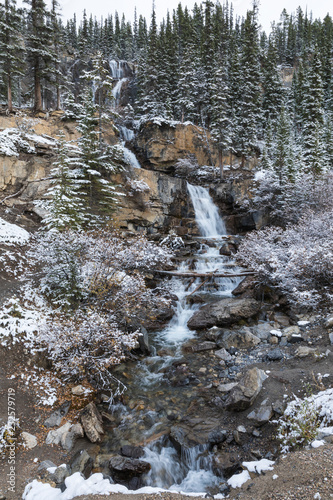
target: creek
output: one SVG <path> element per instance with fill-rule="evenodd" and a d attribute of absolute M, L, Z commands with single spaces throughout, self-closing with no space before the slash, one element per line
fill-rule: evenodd
<path fill-rule="evenodd" d="M 173 277 L 170 281 L 171 290 L 178 298 L 175 315 L 163 331 L 152 333 L 149 340 L 151 355 L 140 362 L 127 363 L 117 368 L 114 373 L 128 388 L 125 394 L 124 403 L 113 404 L 109 433 L 102 445 L 101 453 L 108 454 L 116 452 L 124 445 L 141 446 L 145 449 L 143 459 L 151 464 L 151 471 L 141 478 L 141 484 L 178 491 L 191 492 L 205 492 L 214 485 L 218 486 L 224 480 L 214 474 L 210 449 L 206 443 L 177 447 L 169 436 L 171 427 L 187 415 L 190 407 L 196 406 L 198 415 L 205 414 L 205 401 L 197 395 L 206 389 L 198 374 L 203 370 L 201 358 L 197 356 L 189 364 L 184 355 L 184 346 L 196 338 L 196 333 L 187 327 L 187 322 L 201 304 L 188 298 L 191 296 L 209 301 L 232 296 L 231 291 L 240 283 L 240 278 L 217 278 L 206 283 L 198 289 L 201 282 L 198 278 L 191 283 L 188 278 Z M 230 258 L 219 254 L 219 250 L 227 235 L 224 223 L 206 188 L 188 184 L 188 190 L 193 206 L 197 225 L 200 232 L 200 248 L 191 259 L 180 264 L 179 271 L 186 271 L 191 269 L 201 273 L 222 272 L 230 272 L 232 262 Z M 237 274 L 237 266 L 233 270 Z M 129 484 L 129 487 L 139 486 Z"/>

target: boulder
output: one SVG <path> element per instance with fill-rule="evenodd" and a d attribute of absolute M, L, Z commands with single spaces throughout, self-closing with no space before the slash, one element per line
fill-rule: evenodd
<path fill-rule="evenodd" d="M 266 322 L 258 322 L 258 324 L 254 326 L 250 327 L 253 334 L 262 340 L 267 340 L 270 338 L 271 334 L 272 326 L 270 323 Z"/>
<path fill-rule="evenodd" d="M 247 276 L 242 280 L 236 288 L 232 291 L 232 295 L 236 296 L 245 294 L 245 293 L 249 296 L 253 291 L 255 283 L 255 279 L 251 276 Z"/>
<path fill-rule="evenodd" d="M 141 446 L 137 446 L 125 445 L 121 447 L 121 455 L 125 456 L 126 457 L 133 458 L 137 459 L 142 457 L 144 455 L 144 451 L 142 447 Z"/>
<path fill-rule="evenodd" d="M 93 460 L 86 450 L 78 450 L 80 451 L 76 452 L 70 461 L 69 466 L 72 474 L 76 473 L 74 472 L 79 472 L 83 474 L 85 478 L 89 477 L 92 471 L 93 464 Z"/>
<path fill-rule="evenodd" d="M 247 371 L 236 386 L 231 390 L 229 394 L 226 402 L 226 406 L 228 410 L 239 411 L 245 410 L 251 406 L 261 391 L 263 382 L 267 377 L 264 371 L 255 367 Z"/>
<path fill-rule="evenodd" d="M 229 392 L 236 386 L 237 386 L 237 382 L 230 382 L 232 383 L 225 384 L 221 384 L 217 387 L 218 391 L 219 391 L 225 394 Z"/>
<path fill-rule="evenodd" d="M 331 316 L 327 318 L 325 322 L 325 327 L 328 329 L 333 328 L 333 316 Z"/>
<path fill-rule="evenodd" d="M 46 444 L 52 444 L 61 445 L 66 451 L 70 451 L 72 448 L 76 439 L 79 437 L 83 437 L 84 433 L 82 427 L 79 423 L 75 424 L 72 424 L 68 422 L 56 430 L 51 430 L 48 434 L 46 440 Z"/>
<path fill-rule="evenodd" d="M 207 341 L 199 343 L 190 346 L 185 350 L 187 350 L 191 352 L 202 352 L 212 350 L 217 348 L 217 346 L 215 342 Z"/>
<path fill-rule="evenodd" d="M 81 412 L 80 417 L 82 426 L 87 437 L 93 443 L 101 441 L 104 432 L 102 424 L 102 418 L 95 404 L 91 401 Z"/>
<path fill-rule="evenodd" d="M 214 303 L 204 306 L 192 316 L 188 322 L 188 328 L 195 330 L 209 328 L 213 326 L 227 326 L 240 321 L 241 320 L 250 318 L 256 316 L 260 309 L 261 305 L 258 301 L 249 298 L 239 299 L 226 298 Z"/>
<path fill-rule="evenodd" d="M 256 426 L 260 426 L 263 425 L 269 421 L 272 417 L 274 413 L 272 406 L 272 404 L 266 399 L 261 403 L 260 407 L 254 410 L 250 413 L 248 414 L 247 418 L 252 421 Z"/>
<path fill-rule="evenodd" d="M 291 341 L 290 340 L 293 336 L 301 334 L 300 333 L 300 329 L 298 326 L 294 325 L 283 329 L 282 331 L 282 335 L 287 338 L 288 341 Z"/>
<path fill-rule="evenodd" d="M 266 359 L 269 361 L 278 361 L 283 359 L 284 357 L 284 355 L 281 349 L 277 348 L 269 351 L 266 355 Z"/>
<path fill-rule="evenodd" d="M 225 350 L 227 349 L 222 348 L 214 353 L 218 358 L 224 361 L 228 361 L 232 360 L 232 356 Z"/>
<path fill-rule="evenodd" d="M 227 350 L 233 347 L 240 349 L 246 349 L 254 347 L 261 342 L 260 338 L 252 334 L 249 328 L 244 328 L 236 332 L 228 331 L 223 335 L 222 339 L 222 343 Z"/>
<path fill-rule="evenodd" d="M 118 455 L 111 458 L 109 462 L 110 472 L 123 473 L 130 476 L 135 476 L 140 475 L 146 473 L 151 469 L 151 465 L 147 462 L 142 460 L 131 458 L 120 456 L 122 455 Z"/>
<path fill-rule="evenodd" d="M 296 351 L 295 355 L 300 358 L 303 358 L 311 355 L 315 356 L 318 355 L 318 350 L 314 348 L 311 348 L 307 346 L 299 346 Z"/>

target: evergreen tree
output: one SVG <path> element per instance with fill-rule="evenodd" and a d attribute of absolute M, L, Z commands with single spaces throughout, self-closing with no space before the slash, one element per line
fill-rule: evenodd
<path fill-rule="evenodd" d="M 37 202 L 37 205 L 47 210 L 48 214 L 43 221 L 47 230 L 55 229 L 62 231 L 69 229 L 80 229 L 88 219 L 85 213 L 86 209 L 79 194 L 84 181 L 81 168 L 76 165 L 75 150 L 73 150 L 69 144 L 65 142 L 64 137 L 60 136 L 57 144 L 56 155 L 56 159 L 52 166 L 51 172 L 51 186 L 45 195 L 49 198 L 47 201 Z"/>
<path fill-rule="evenodd" d="M 8 111 L 12 113 L 13 107 L 13 90 L 14 80 L 24 76 L 24 60 L 25 52 L 23 40 L 21 33 L 22 24 L 21 20 L 22 12 L 16 8 L 16 0 L 5 0 L 4 4 L 0 4 L 0 57 L 1 73 L 7 87 L 7 99 Z"/>
<path fill-rule="evenodd" d="M 273 120 L 277 118 L 280 112 L 283 96 L 283 91 L 281 77 L 277 65 L 277 51 L 271 39 L 268 41 L 268 49 L 264 60 L 263 69 L 263 86 L 264 92 L 262 105 L 265 119 L 270 118 Z"/>

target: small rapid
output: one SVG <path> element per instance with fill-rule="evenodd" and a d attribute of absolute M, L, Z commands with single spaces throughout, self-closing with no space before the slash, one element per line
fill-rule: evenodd
<path fill-rule="evenodd" d="M 226 228 L 217 208 L 209 194 L 208 189 L 188 184 L 187 188 L 193 205 L 196 220 L 200 233 L 200 248 L 191 260 L 183 261 L 178 268 L 179 272 L 196 272 L 208 278 L 182 278 L 175 275 L 170 281 L 170 289 L 178 298 L 175 314 L 164 330 L 152 335 L 150 339 L 151 355 L 142 361 L 128 365 L 125 376 L 129 380 L 128 389 L 130 404 L 135 410 L 131 411 L 122 406 L 121 419 L 111 438 L 114 449 L 123 444 L 139 442 L 146 443 L 143 459 L 151 464 L 151 470 L 143 479 L 144 485 L 185 492 L 204 492 L 221 483 L 221 478 L 216 476 L 213 471 L 212 455 L 206 445 L 181 448 L 179 454 L 168 437 L 172 420 L 186 414 L 191 403 L 195 403 L 196 394 L 195 385 L 200 383 L 194 375 L 182 384 L 174 384 L 166 378 L 166 373 L 173 373 L 174 366 L 182 365 L 184 344 L 196 337 L 196 332 L 188 328 L 187 323 L 196 310 L 202 305 L 202 300 L 188 300 L 202 294 L 205 299 L 214 300 L 229 296 L 240 280 L 236 277 L 212 278 L 209 274 L 214 272 L 231 274 L 233 268 L 237 273 L 237 267 L 231 259 L 218 253 L 222 243 L 227 237 Z M 200 367 L 192 367 L 194 372 L 198 373 Z"/>

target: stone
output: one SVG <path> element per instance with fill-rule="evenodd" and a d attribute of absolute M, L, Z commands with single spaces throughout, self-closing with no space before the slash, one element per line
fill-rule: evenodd
<path fill-rule="evenodd" d="M 40 463 L 37 470 L 38 473 L 51 467 L 56 469 L 57 466 L 51 461 L 49 460 L 45 460 Z"/>
<path fill-rule="evenodd" d="M 249 328 L 246 327 L 238 331 L 227 331 L 223 336 L 221 341 L 223 345 L 227 350 L 233 347 L 240 349 L 246 349 L 254 347 L 260 344 L 261 340 L 250 332 Z"/>
<path fill-rule="evenodd" d="M 237 431 L 241 433 L 245 433 L 247 432 L 246 429 L 243 425 L 241 425 L 237 427 Z"/>
<path fill-rule="evenodd" d="M 329 336 L 330 342 L 332 346 L 333 344 L 333 333 L 330 333 Z"/>
<path fill-rule="evenodd" d="M 232 295 L 237 296 L 245 294 L 248 295 L 252 292 L 254 285 L 255 280 L 252 276 L 248 276 L 242 281 L 241 281 L 237 287 L 232 291 Z"/>
<path fill-rule="evenodd" d="M 284 355 L 281 349 L 277 348 L 269 351 L 266 355 L 266 359 L 269 361 L 278 361 L 283 359 L 284 357 Z"/>
<path fill-rule="evenodd" d="M 235 254 L 235 246 L 228 242 L 224 242 L 221 247 L 218 254 L 226 256 L 231 256 L 234 252 Z"/>
<path fill-rule="evenodd" d="M 305 340 L 303 339 L 302 335 L 298 334 L 294 334 L 288 339 L 289 341 L 289 342 L 293 344 L 302 342 L 303 341 Z"/>
<path fill-rule="evenodd" d="M 217 472 L 219 476 L 225 477 L 227 479 L 237 472 L 241 466 L 241 461 L 242 461 L 237 453 L 232 453 L 224 451 L 214 455 L 213 460 L 213 469 Z"/>
<path fill-rule="evenodd" d="M 219 350 L 214 352 L 215 355 L 219 358 L 224 361 L 229 361 L 233 358 L 232 357 L 226 350 L 226 349 L 223 348 Z"/>
<path fill-rule="evenodd" d="M 299 335 L 301 330 L 300 329 L 298 326 L 294 325 L 283 329 L 282 331 L 282 335 L 288 339 L 289 341 L 293 335 Z"/>
<path fill-rule="evenodd" d="M 232 383 L 225 384 L 221 384 L 217 387 L 218 391 L 222 392 L 223 393 L 227 393 L 231 391 L 237 384 L 237 382 L 230 382 Z"/>
<path fill-rule="evenodd" d="M 73 448 L 74 443 L 78 437 L 83 437 L 84 434 L 82 426 L 79 424 L 72 424 L 68 422 L 62 426 L 58 429 L 49 431 L 46 439 L 46 443 L 51 445 L 55 444 L 57 445 L 61 445 L 65 450 L 69 451 Z"/>
<path fill-rule="evenodd" d="M 286 315 L 282 313 L 278 313 L 278 312 L 274 314 L 273 319 L 276 322 L 280 325 L 284 327 L 288 327 L 290 324 L 290 318 Z"/>
<path fill-rule="evenodd" d="M 327 318 L 325 322 L 325 328 L 330 329 L 328 328 L 333 328 L 333 316 L 331 316 Z"/>
<path fill-rule="evenodd" d="M 252 327 L 251 328 L 252 333 L 256 336 L 262 340 L 267 340 L 270 338 L 271 334 L 272 326 L 271 324 L 266 322 L 262 323 L 259 322 L 258 324 Z"/>
<path fill-rule="evenodd" d="M 70 472 L 69 466 L 65 465 L 66 466 L 61 466 L 57 467 L 55 471 L 51 476 L 52 479 L 57 485 L 63 483 L 68 476 L 69 478 Z"/>
<path fill-rule="evenodd" d="M 71 402 L 66 402 L 63 404 L 57 409 L 45 420 L 44 424 L 47 428 L 60 426 L 62 420 L 67 414 L 69 410 Z"/>
<path fill-rule="evenodd" d="M 208 439 L 209 444 L 214 445 L 222 443 L 227 439 L 228 432 L 225 430 L 221 430 L 215 429 L 217 430 L 214 430 L 209 434 Z"/>
<path fill-rule="evenodd" d="M 93 443 L 101 441 L 102 437 L 104 433 L 102 422 L 102 418 L 95 404 L 91 402 L 81 411 L 80 418 L 82 426 L 87 437 Z"/>
<path fill-rule="evenodd" d="M 318 350 L 314 348 L 311 348 L 307 346 L 299 346 L 296 351 L 295 355 L 300 358 L 303 358 L 312 355 L 314 356 L 318 354 Z"/>
<path fill-rule="evenodd" d="M 191 351 L 194 352 L 202 352 L 212 350 L 217 348 L 215 347 L 217 347 L 215 342 L 207 341 L 205 341 L 191 346 Z"/>
<path fill-rule="evenodd" d="M 93 460 L 86 450 L 80 450 L 75 453 L 69 463 L 71 474 L 78 472 L 82 473 L 85 478 L 89 477 L 92 471 L 93 464 Z"/>
<path fill-rule="evenodd" d="M 262 388 L 263 381 L 267 378 L 267 376 L 264 371 L 259 369 L 257 367 L 249 369 L 243 376 L 239 382 L 230 392 L 227 399 L 226 404 L 226 408 L 229 410 L 238 411 L 242 411 L 248 408 L 252 405 L 259 394 Z"/>
<path fill-rule="evenodd" d="M 86 389 L 85 387 L 81 385 L 77 385 L 71 389 L 71 393 L 76 396 L 82 396 L 86 393 Z"/>
<path fill-rule="evenodd" d="M 121 454 L 126 457 L 133 458 L 137 459 L 142 457 L 143 455 L 144 457 L 144 451 L 142 447 L 141 446 L 137 446 L 125 445 L 121 447 Z"/>
<path fill-rule="evenodd" d="M 25 447 L 28 449 L 32 449 L 37 446 L 37 437 L 27 432 L 23 432 L 22 431 L 21 436 L 24 442 Z"/>
<path fill-rule="evenodd" d="M 109 462 L 109 465 L 111 472 L 118 472 L 125 473 L 131 475 L 140 475 L 146 473 L 151 469 L 151 465 L 147 462 L 142 460 L 131 458 L 125 457 L 118 455 L 111 458 Z"/>
<path fill-rule="evenodd" d="M 249 420 L 253 421 L 256 426 L 261 426 L 268 422 L 272 417 L 274 413 L 273 409 L 272 408 L 272 404 L 266 399 L 261 403 L 260 407 L 254 410 L 246 416 Z"/>
<path fill-rule="evenodd" d="M 138 337 L 138 341 L 140 349 L 143 354 L 150 354 L 151 350 L 150 349 L 149 340 L 149 336 L 147 330 L 141 327 L 141 332 Z"/>
<path fill-rule="evenodd" d="M 253 299 L 235 299 L 227 298 L 218 301 L 212 304 L 209 304 L 204 306 L 192 316 L 188 322 L 188 328 L 195 330 L 209 328 L 213 326 L 227 326 L 238 322 L 243 319 L 251 318 L 257 315 L 260 309 L 261 305 L 259 302 Z"/>

